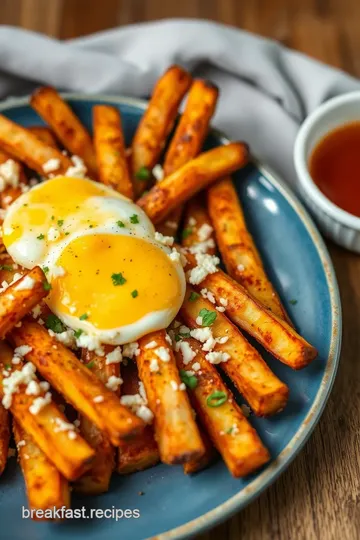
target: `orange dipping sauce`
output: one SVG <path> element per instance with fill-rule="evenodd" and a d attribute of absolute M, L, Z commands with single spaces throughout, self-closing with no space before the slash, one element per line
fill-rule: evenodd
<path fill-rule="evenodd" d="M 360 122 L 352 122 L 343 125 L 329 132 L 316 146 L 312 152 L 309 161 L 309 170 L 312 178 L 319 188 L 328 199 L 341 208 L 355 216 L 360 217 Z"/>

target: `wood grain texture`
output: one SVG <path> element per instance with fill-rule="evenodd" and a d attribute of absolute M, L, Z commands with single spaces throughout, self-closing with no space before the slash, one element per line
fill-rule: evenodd
<path fill-rule="evenodd" d="M 224 524 L 201 536 L 198 540 L 324 540 L 353 540 L 360 537 L 360 390 L 360 362 L 358 356 L 360 345 L 360 258 L 329 243 L 342 295 L 344 326 L 342 359 L 332 394 L 321 421 L 303 451 L 280 479 L 245 510 Z M 169 17 L 201 17 L 229 24 L 276 39 L 287 45 L 360 77 L 360 0 L 236 0 L 122 0 L 0 0 L 0 23 L 21 26 L 62 38 L 70 38 L 120 25 Z"/>

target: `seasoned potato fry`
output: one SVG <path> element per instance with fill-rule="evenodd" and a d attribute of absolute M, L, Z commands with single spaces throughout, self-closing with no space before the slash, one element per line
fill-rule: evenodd
<path fill-rule="evenodd" d="M 192 377 L 196 378 L 196 384 L 192 385 L 189 391 L 193 407 L 207 430 L 215 446 L 223 458 L 231 474 L 236 477 L 242 477 L 254 471 L 268 461 L 270 456 L 257 434 L 245 417 L 230 391 L 225 385 L 214 366 L 207 361 L 199 343 L 191 338 L 183 338 L 196 354 L 191 363 L 185 363 L 181 351 L 176 352 L 176 358 L 179 369 L 193 373 L 192 368 L 193 363 L 199 363 L 200 369 Z"/>
<path fill-rule="evenodd" d="M 0 204 L 1 208 L 5 209 L 7 208 L 22 194 L 23 190 L 27 183 L 27 178 L 22 164 L 12 158 L 7 152 L 0 150 L 0 165 L 2 165 L 9 160 L 13 160 L 14 173 L 18 180 L 18 185 L 7 185 L 0 193 Z"/>
<path fill-rule="evenodd" d="M 111 187 L 130 199 L 134 199 L 133 187 L 127 163 L 125 151 L 125 144 L 120 114 L 118 110 L 114 107 L 106 105 L 95 105 L 93 109 L 94 143 L 99 172 L 99 178 L 101 182 Z"/>
<path fill-rule="evenodd" d="M 154 422 L 155 438 L 158 443 L 161 461 L 168 464 L 177 464 L 201 458 L 205 451 L 199 432 L 193 417 L 187 394 L 182 388 L 180 379 L 173 352 L 166 339 L 166 331 L 158 331 L 145 336 L 139 340 L 140 354 L 136 357 L 140 378 L 144 385 L 148 400 L 149 406 L 154 415 Z M 150 370 L 150 364 L 155 358 L 159 369 L 155 371 Z M 163 361 L 156 353 L 157 349 L 162 357 L 167 359 Z M 151 343 L 156 341 L 156 346 L 149 348 Z"/>
<path fill-rule="evenodd" d="M 10 334 L 10 340 L 18 346 L 24 344 L 29 346 L 33 349 L 26 355 L 27 360 L 31 361 L 37 368 L 43 377 L 50 382 L 55 389 L 63 395 L 65 399 L 97 426 L 101 431 L 105 432 L 114 445 L 119 445 L 123 439 L 136 435 L 144 426 L 142 421 L 122 406 L 114 393 L 110 390 L 87 368 L 81 363 L 71 351 L 49 335 L 45 328 L 29 318 L 25 318 L 20 328 L 14 328 Z M 98 396 L 102 396 L 104 400 L 98 401 Z"/>
<path fill-rule="evenodd" d="M 266 349 L 282 362 L 294 369 L 300 369 L 308 365 L 317 355 L 317 351 L 288 324 L 264 307 L 247 292 L 245 288 L 219 269 L 216 273 L 210 274 L 194 287 L 200 290 L 205 288 L 212 293 L 218 305 L 226 304 L 226 313 L 233 322 L 251 335 Z M 186 270 L 196 267 L 195 257 L 187 253 L 188 266 Z"/>
<path fill-rule="evenodd" d="M 109 485 L 115 462 L 115 449 L 108 438 L 90 421 L 81 414 L 78 420 L 80 420 L 79 431 L 84 438 L 96 452 L 96 457 L 92 466 L 74 485 L 74 490 L 80 493 L 90 495 L 100 494 L 108 491 Z M 106 364 L 106 357 L 97 355 L 94 351 L 89 351 L 86 349 L 82 349 L 82 361 L 105 384 L 111 376 L 120 377 L 120 363 Z M 112 351 L 115 347 L 109 346 L 104 347 L 106 354 Z"/>
<path fill-rule="evenodd" d="M 58 144 L 55 136 L 51 129 L 45 126 L 31 126 L 27 128 L 31 133 L 32 133 L 41 141 L 51 147 L 55 149 L 59 149 L 59 145 Z"/>
<path fill-rule="evenodd" d="M 37 266 L 28 272 L 21 278 L 0 293 L 0 339 L 3 339 L 5 336 L 18 322 L 48 294 L 44 286 L 47 282 L 45 275 L 40 267 Z"/>
<path fill-rule="evenodd" d="M 128 474 L 154 466 L 160 459 L 158 447 L 154 438 L 153 429 L 151 425 L 147 425 L 142 433 L 132 441 L 127 442 L 119 447 L 118 451 L 116 471 L 120 474 Z M 122 368 L 123 383 L 121 387 L 122 395 L 135 395 L 139 393 L 139 379 L 136 365 L 132 361 Z"/>
<path fill-rule="evenodd" d="M 57 150 L 43 143 L 33 134 L 26 129 L 8 119 L 4 116 L 0 114 L 0 147 L 7 152 L 13 157 L 24 163 L 29 167 L 45 177 L 49 174 L 44 169 L 44 165 L 51 160 L 55 160 L 58 165 L 57 169 L 52 169 L 51 174 L 64 174 L 72 164 L 69 158 Z"/>
<path fill-rule="evenodd" d="M 210 219 L 200 195 L 188 201 L 186 206 L 184 223 L 182 233 L 182 246 L 183 246 L 188 248 L 202 242 L 205 252 L 211 254 L 215 254 L 216 250 L 213 230 Z"/>
<path fill-rule="evenodd" d="M 0 475 L 2 474 L 5 468 L 7 462 L 9 445 L 10 436 L 9 415 L 7 410 L 0 404 Z"/>
<path fill-rule="evenodd" d="M 189 88 L 192 80 L 191 75 L 182 68 L 176 65 L 172 65 L 157 82 L 155 86 L 147 108 L 138 126 L 132 142 L 131 169 L 135 179 L 134 187 L 136 196 L 139 196 L 146 188 L 148 179 L 148 175 L 159 159 L 167 138 L 174 124 L 177 114 L 178 108 L 185 94 Z M 146 170 L 148 174 L 144 175 L 139 174 L 142 170 Z M 147 176 L 142 179 L 141 176 Z"/>
<path fill-rule="evenodd" d="M 210 120 L 214 112 L 216 106 L 218 95 L 218 88 L 207 80 L 196 79 L 193 83 L 190 89 L 183 114 L 182 114 L 165 156 L 164 163 L 164 175 L 167 176 L 198 155 L 202 147 L 208 131 Z M 171 217 L 170 224 L 166 221 L 158 225 L 158 231 L 167 236 L 174 236 L 177 231 L 182 214 L 183 208 L 181 204 L 180 206 L 174 209 Z"/>
<path fill-rule="evenodd" d="M 68 481 L 66 479 L 46 456 L 23 428 L 14 419 L 13 424 L 14 437 L 17 447 L 20 465 L 23 473 L 28 501 L 30 509 L 53 510 L 54 508 L 70 507 L 70 490 Z"/>
<path fill-rule="evenodd" d="M 88 170 L 89 175 L 93 178 L 97 178 L 97 166 L 95 154 L 91 138 L 89 133 L 69 106 L 61 97 L 54 88 L 48 87 L 40 87 L 31 95 L 30 104 L 43 119 L 47 122 L 63 145 L 71 154 L 79 156 L 84 162 Z"/>
<path fill-rule="evenodd" d="M 193 160 L 189 162 L 157 184 L 145 195 L 136 202 L 147 214 L 154 224 L 161 222 L 172 210 L 180 204 L 186 201 L 219 178 L 236 170 L 242 167 L 247 163 L 248 157 L 248 151 L 247 146 L 243 143 L 239 142 L 221 146 L 203 153 Z"/>
<path fill-rule="evenodd" d="M 192 460 L 188 462 L 183 465 L 183 469 L 185 474 L 193 474 L 198 472 L 209 466 L 217 457 L 217 453 L 206 431 L 205 431 L 200 427 L 198 426 L 201 437 L 204 445 L 205 451 L 204 455 L 197 459 Z"/>
<path fill-rule="evenodd" d="M 95 454 L 91 447 L 78 435 L 73 438 L 69 438 L 69 430 L 63 430 L 61 426 L 68 426 L 68 420 L 52 400 L 44 406 L 35 414 L 31 413 L 29 409 L 37 398 L 43 397 L 46 392 L 42 390 L 38 396 L 26 392 L 26 384 L 20 384 L 17 391 L 12 396 L 10 410 L 17 421 L 31 437 L 48 458 L 67 479 L 74 480 L 83 474 L 90 466 Z M 12 349 L 4 342 L 0 342 L 0 398 L 4 399 L 4 386 L 5 372 L 9 372 L 9 377 L 15 371 L 21 370 L 24 364 L 20 361 L 15 366 L 12 362 L 14 354 Z"/>
<path fill-rule="evenodd" d="M 222 362 L 218 365 L 232 381 L 249 404 L 256 416 L 267 416 L 278 412 L 284 408 L 287 402 L 289 391 L 287 386 L 277 378 L 264 361 L 259 353 L 245 338 L 223 313 L 215 310 L 215 305 L 200 295 L 196 296 L 193 290 L 188 287 L 183 305 L 180 312 L 182 318 L 188 327 L 192 329 L 201 327 L 196 321 L 202 308 L 217 314 L 211 326 L 212 337 L 219 340 L 223 339 L 226 343 L 218 343 L 213 350 L 227 353 L 230 357 L 226 362 Z"/>
<path fill-rule="evenodd" d="M 208 209 L 215 230 L 217 242 L 223 260 L 229 275 L 249 291 L 253 297 L 282 319 L 288 319 L 285 310 L 281 303 L 280 299 L 266 274 L 259 254 L 246 225 L 244 215 L 236 192 L 230 177 L 226 177 L 208 189 Z"/>

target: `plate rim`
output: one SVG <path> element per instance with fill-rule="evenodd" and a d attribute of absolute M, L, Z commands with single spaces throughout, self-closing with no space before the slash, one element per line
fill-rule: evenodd
<path fill-rule="evenodd" d="M 146 540 L 178 540 L 191 537 L 217 525 L 235 514 L 252 502 L 276 480 L 287 468 L 303 448 L 321 417 L 331 392 L 338 368 L 341 348 L 342 334 L 342 313 L 339 289 L 334 268 L 329 253 L 319 232 L 308 212 L 295 194 L 280 178 L 271 168 L 265 165 L 258 159 L 252 156 L 252 160 L 260 171 L 280 193 L 296 213 L 310 236 L 320 258 L 326 278 L 330 299 L 332 323 L 329 355 L 319 388 L 311 407 L 296 433 L 276 458 L 247 486 L 221 504 L 202 515 L 177 527 L 163 532 Z M 145 110 L 149 101 L 144 99 L 104 94 L 84 94 L 69 92 L 60 92 L 61 96 L 67 99 L 78 101 L 98 100 L 132 106 Z M 29 104 L 29 95 L 19 97 L 10 97 L 0 102 L 0 112 Z M 211 128 L 211 132 L 224 144 L 229 143 L 228 139 L 223 132 L 215 128 Z"/>

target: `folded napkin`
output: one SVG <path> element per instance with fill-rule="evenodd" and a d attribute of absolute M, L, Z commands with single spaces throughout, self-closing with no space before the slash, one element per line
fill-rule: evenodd
<path fill-rule="evenodd" d="M 60 89 L 95 94 L 99 93 L 147 97 L 157 79 L 171 63 L 177 63 L 188 69 L 196 76 L 208 78 L 219 86 L 221 94 L 213 124 L 233 139 L 246 140 L 250 145 L 253 154 L 268 164 L 286 180 L 296 187 L 296 182 L 292 159 L 293 143 L 299 126 L 307 114 L 328 98 L 343 93 L 360 89 L 359 81 L 338 70 L 329 67 L 271 41 L 227 26 L 207 21 L 172 20 L 123 27 L 86 37 L 63 42 L 16 28 L 0 26 L 0 99 L 28 93 L 38 84 L 52 85 Z"/>

